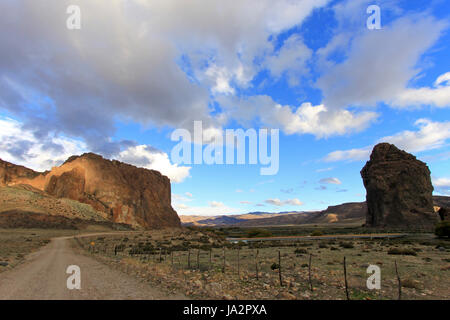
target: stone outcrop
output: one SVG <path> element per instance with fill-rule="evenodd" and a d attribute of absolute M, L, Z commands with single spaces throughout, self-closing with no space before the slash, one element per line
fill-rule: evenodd
<path fill-rule="evenodd" d="M 6 186 L 22 178 L 28 179 L 32 179 L 39 175 L 39 173 L 25 167 L 16 165 L 2 160 L 0 158 L 0 186 Z"/>
<path fill-rule="evenodd" d="M 387 143 L 380 143 L 374 147 L 370 159 L 361 171 L 361 174 L 366 191 L 367 212 L 366 217 L 366 225 L 374 227 L 389 227 L 415 229 L 432 229 L 437 221 L 437 216 L 434 212 L 432 194 L 433 188 L 430 176 L 430 171 L 426 164 L 407 152 L 400 150 L 395 146 Z"/>
<path fill-rule="evenodd" d="M 448 208 L 441 207 L 440 209 L 439 207 L 438 213 L 441 220 L 442 221 L 450 220 L 450 209 Z"/>
<path fill-rule="evenodd" d="M 15 168 L 12 164 L 7 165 L 1 164 L 0 168 L 8 168 L 0 172 L 0 181 L 5 181 L 4 185 L 27 184 L 48 194 L 60 198 L 67 198 L 91 205 L 96 210 L 106 213 L 111 221 L 128 224 L 137 227 L 151 228 L 174 227 L 180 227 L 180 221 L 178 216 L 171 206 L 171 189 L 170 180 L 157 171 L 140 168 L 117 161 L 107 160 L 96 154 L 90 153 L 72 157 L 59 167 L 54 167 L 51 171 L 43 173 L 37 173 L 29 169 L 24 170 Z"/>

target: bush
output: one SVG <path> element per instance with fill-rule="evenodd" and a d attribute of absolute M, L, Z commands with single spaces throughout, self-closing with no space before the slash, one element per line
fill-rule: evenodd
<path fill-rule="evenodd" d="M 247 235 L 249 238 L 264 237 L 271 237 L 272 235 L 272 234 L 269 230 L 263 229 L 252 229 L 248 231 L 247 230 Z"/>
<path fill-rule="evenodd" d="M 315 230 L 309 235 L 314 236 L 322 236 L 323 234 L 324 233 L 320 230 Z"/>
<path fill-rule="evenodd" d="M 449 238 L 450 236 L 450 221 L 443 221 L 438 223 L 435 229 L 435 234 L 439 237 L 445 237 Z"/>
<path fill-rule="evenodd" d="M 297 254 L 306 254 L 308 253 L 306 249 L 300 248 L 296 248 L 298 249 L 295 249 L 294 253 Z"/>
<path fill-rule="evenodd" d="M 275 270 L 279 269 L 279 264 L 275 263 L 274 262 L 271 266 L 271 270 Z"/>
<path fill-rule="evenodd" d="M 416 256 L 417 254 L 415 250 L 404 248 L 406 249 L 395 248 L 393 248 L 388 251 L 388 254 L 395 255 L 409 255 Z"/>
<path fill-rule="evenodd" d="M 354 248 L 354 246 L 352 242 L 341 242 L 339 245 L 340 247 L 345 248 Z"/>

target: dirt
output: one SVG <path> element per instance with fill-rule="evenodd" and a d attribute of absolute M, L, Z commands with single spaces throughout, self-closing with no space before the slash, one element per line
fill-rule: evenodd
<path fill-rule="evenodd" d="M 70 242 L 73 237 L 60 237 L 54 239 L 39 250 L 28 255 L 23 263 L 13 269 L 0 274 L 0 299 L 22 299 L 31 300 L 40 299 L 47 300 L 60 299 L 65 300 L 80 299 L 84 300 L 111 299 L 184 299 L 184 295 L 178 294 L 166 295 L 163 291 L 102 263 L 97 260 L 78 253 L 72 247 Z M 68 290 L 67 285 L 67 279 L 70 275 L 65 273 L 68 265 L 76 265 L 80 267 L 81 273 L 81 289 Z"/>

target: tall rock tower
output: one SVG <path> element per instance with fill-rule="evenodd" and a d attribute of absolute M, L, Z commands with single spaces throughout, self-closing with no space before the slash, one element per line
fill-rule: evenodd
<path fill-rule="evenodd" d="M 366 225 L 373 227 L 389 227 L 415 229 L 432 229 L 437 221 L 437 217 L 434 213 L 432 195 L 433 187 L 431 183 L 430 171 L 426 164 L 407 152 L 400 150 L 394 145 L 386 143 L 380 143 L 375 146 L 369 160 L 361 171 L 361 174 L 366 191 L 367 212 L 366 219 Z"/>

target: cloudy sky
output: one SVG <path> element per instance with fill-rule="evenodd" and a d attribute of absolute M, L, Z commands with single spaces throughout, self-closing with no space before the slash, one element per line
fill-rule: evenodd
<path fill-rule="evenodd" d="M 220 1 L 216 0 L 113 0 L 103 1 L 81 0 L 2 0 L 0 4 L 2 15 L 0 22 L 0 158 L 38 170 L 47 170 L 74 154 L 93 152 L 139 166 L 158 170 L 172 179 L 173 205 L 179 214 L 222 214 L 264 211 L 314 210 L 349 201 L 363 201 L 366 195 L 359 173 L 376 142 L 386 141 L 414 154 L 429 165 L 436 194 L 450 194 L 450 2 L 443 0 L 428 1 L 416 0 L 395 1 L 265 0 Z M 260 175 L 260 165 L 207 165 L 175 163 L 170 153 L 176 143 L 169 138 L 175 129 L 192 130 L 194 121 L 202 121 L 206 139 L 219 135 L 226 129 L 271 128 L 280 130 L 279 170 L 275 176 Z M 366 25 L 368 5 L 377 4 L 381 10 L 381 29 L 369 30 Z M 81 13 L 81 29 L 67 29 L 67 7 L 77 4 Z"/>

